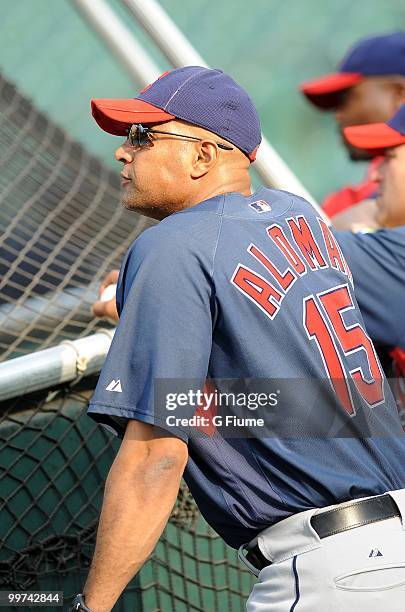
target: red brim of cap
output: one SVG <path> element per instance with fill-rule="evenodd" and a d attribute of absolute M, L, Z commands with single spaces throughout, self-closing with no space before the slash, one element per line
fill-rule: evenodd
<path fill-rule="evenodd" d="M 339 94 L 343 91 L 355 85 L 363 80 L 364 76 L 359 73 L 345 73 L 334 73 L 325 75 L 317 79 L 302 83 L 300 87 L 301 92 L 316 106 L 322 109 L 329 109 L 337 106 L 339 99 Z"/>
<path fill-rule="evenodd" d="M 140 123 L 147 124 L 164 122 L 174 119 L 174 116 L 142 100 L 136 99 L 91 99 L 91 105 L 92 115 L 99 126 L 105 131 L 113 135 L 126 136 L 128 130 L 128 126 L 134 123 Z"/>
<path fill-rule="evenodd" d="M 344 128 L 343 132 L 345 137 L 350 144 L 358 148 L 372 151 L 376 155 L 381 155 L 381 150 L 400 145 L 405 144 L 405 136 L 384 123 L 369 124 Z"/>

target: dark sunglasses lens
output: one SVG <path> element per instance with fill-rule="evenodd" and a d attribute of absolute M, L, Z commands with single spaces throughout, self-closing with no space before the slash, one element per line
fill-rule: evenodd
<path fill-rule="evenodd" d="M 147 130 L 143 126 L 139 124 L 133 124 L 129 131 L 128 139 L 131 146 L 139 146 L 139 147 L 147 145 L 149 143 L 149 139 Z"/>
<path fill-rule="evenodd" d="M 150 139 L 149 134 L 147 129 L 142 126 L 139 126 L 138 131 L 138 138 L 139 146 L 145 146 L 150 144 Z"/>
<path fill-rule="evenodd" d="M 137 142 L 136 131 L 136 126 L 132 124 L 128 131 L 128 141 L 131 146 L 136 146 Z"/>

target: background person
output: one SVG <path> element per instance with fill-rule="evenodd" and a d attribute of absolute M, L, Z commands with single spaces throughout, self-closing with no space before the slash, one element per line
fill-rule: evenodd
<path fill-rule="evenodd" d="M 383 156 L 383 161 L 374 171 L 373 178 L 377 184 L 376 217 L 380 227 L 396 229 L 387 229 L 368 234 L 341 232 L 335 233 L 351 269 L 355 283 L 356 296 L 369 333 L 373 340 L 379 343 L 379 354 L 387 374 L 395 379 L 395 394 L 402 421 L 405 427 L 405 318 L 404 314 L 405 286 L 405 105 L 402 105 L 394 117 L 386 123 L 381 123 L 349 127 L 344 130 L 345 137 L 352 146 L 367 151 L 370 155 Z"/>
<path fill-rule="evenodd" d="M 393 117 L 385 123 L 379 123 L 349 127 L 344 130 L 344 135 L 349 144 L 358 149 L 362 148 L 370 156 L 383 156 L 382 161 L 373 172 L 372 177 L 377 186 L 376 211 L 376 220 L 381 227 L 397 227 L 405 224 L 405 103 Z"/>
<path fill-rule="evenodd" d="M 301 84 L 301 90 L 310 102 L 321 110 L 334 112 L 343 143 L 353 161 L 362 161 L 370 158 L 368 152 L 353 145 L 344 137 L 344 128 L 354 125 L 388 121 L 405 100 L 405 32 L 396 32 L 388 34 L 372 36 L 361 40 L 350 49 L 341 63 L 338 71 Z M 375 199 L 376 185 L 374 171 L 380 162 L 378 158 L 371 162 L 364 181 L 357 185 L 344 187 L 337 192 L 326 197 L 322 207 L 337 229 L 346 229 L 377 228 L 375 216 Z"/>

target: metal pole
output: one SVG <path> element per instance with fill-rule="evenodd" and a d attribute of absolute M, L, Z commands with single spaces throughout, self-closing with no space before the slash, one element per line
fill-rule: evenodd
<path fill-rule="evenodd" d="M 50 322 L 58 323 L 69 315 L 76 308 L 81 301 L 82 306 L 90 310 L 91 305 L 97 298 L 97 287 L 95 283 L 91 283 L 86 287 L 70 287 L 65 291 L 52 291 L 41 297 L 31 296 L 21 304 L 6 302 L 0 305 L 0 342 L 6 343 L 10 341 L 10 335 L 17 337 L 24 332 L 35 318 L 35 327 L 46 329 L 50 327 Z"/>
<path fill-rule="evenodd" d="M 124 66 L 137 85 L 141 87 L 154 81 L 162 72 L 145 51 L 130 31 L 124 25 L 104 0 L 70 0 L 76 6 L 84 17 L 102 38 Z"/>
<path fill-rule="evenodd" d="M 57 346 L 10 360 L 0 364 L 0 402 L 5 400 L 74 380 L 79 376 L 86 376 L 100 371 L 110 346 L 115 330 L 111 329 L 103 329 L 90 336 L 73 341 L 64 341 Z"/>
<path fill-rule="evenodd" d="M 186 65 L 196 65 L 207 66 L 204 60 L 191 45 L 184 35 L 156 0 L 121 0 L 174 66 L 179 67 Z M 324 217 L 324 214 L 313 198 L 263 135 L 263 138 L 254 167 L 265 184 L 296 193 L 311 202 L 320 214 Z"/>
<path fill-rule="evenodd" d="M 181 31 L 156 0 L 123 0 L 122 1 L 144 29 L 150 36 L 164 54 L 175 67 L 180 67 L 187 65 L 208 66 Z"/>

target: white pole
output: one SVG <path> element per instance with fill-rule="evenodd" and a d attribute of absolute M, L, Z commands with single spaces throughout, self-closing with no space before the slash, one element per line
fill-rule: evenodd
<path fill-rule="evenodd" d="M 195 65 L 208 66 L 204 60 L 191 45 L 184 35 L 156 0 L 121 0 L 127 7 L 169 60 L 176 67 L 187 65 Z M 265 184 L 296 193 L 311 202 L 320 214 L 324 217 L 324 214 L 313 198 L 263 135 L 262 141 L 254 167 Z"/>
<path fill-rule="evenodd" d="M 136 18 L 139 23 L 150 36 L 173 65 L 175 67 L 180 67 L 187 65 L 208 66 L 181 31 L 156 0 L 122 0 L 129 10 Z"/>
<path fill-rule="evenodd" d="M 257 157 L 253 167 L 257 172 L 265 184 L 272 186 L 276 188 L 288 191 L 303 197 L 311 203 L 317 211 L 325 220 L 329 224 L 330 222 L 311 194 L 306 189 L 299 180 L 286 163 L 263 135 L 262 141 L 259 148 Z"/>
<path fill-rule="evenodd" d="M 75 380 L 79 376 L 86 376 L 100 371 L 110 346 L 115 329 L 100 329 L 96 334 L 73 341 L 64 341 L 57 346 L 4 362 L 0 364 L 0 402 L 8 399 Z"/>
<path fill-rule="evenodd" d="M 104 0 L 71 0 L 90 24 L 107 44 L 127 70 L 137 85 L 142 87 L 149 83 L 153 82 L 162 72 L 145 51 L 130 31 L 124 25 Z"/>

